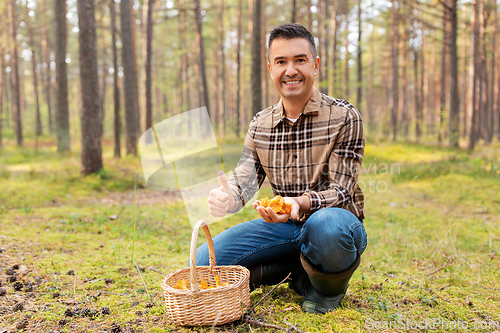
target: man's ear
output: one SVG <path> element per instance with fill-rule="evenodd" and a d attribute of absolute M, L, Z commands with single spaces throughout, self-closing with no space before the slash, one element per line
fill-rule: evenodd
<path fill-rule="evenodd" d="M 315 67 L 315 74 L 313 75 L 317 75 L 319 71 L 320 59 L 320 58 L 321 57 L 317 56 L 314 67 Z"/>
<path fill-rule="evenodd" d="M 269 72 L 270 72 L 271 79 L 273 79 L 273 75 L 270 67 L 270 63 L 268 62 L 267 64 Z"/>

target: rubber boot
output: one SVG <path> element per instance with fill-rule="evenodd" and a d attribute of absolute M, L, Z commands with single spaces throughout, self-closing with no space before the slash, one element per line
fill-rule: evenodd
<path fill-rule="evenodd" d="M 259 264 L 249 267 L 250 273 L 250 289 L 253 290 L 263 285 L 274 285 L 279 283 L 285 279 L 287 275 L 291 273 L 289 285 L 291 288 L 301 290 L 310 288 L 310 283 L 307 278 L 307 274 L 302 265 L 299 259 L 296 260 L 278 261 Z"/>
<path fill-rule="evenodd" d="M 302 304 L 302 311 L 310 313 L 319 313 L 323 314 L 334 310 L 340 306 L 341 301 L 344 297 L 348 288 L 350 279 L 360 263 L 360 256 L 358 253 L 356 260 L 350 267 L 343 271 L 338 273 L 324 273 L 315 268 L 308 258 L 301 253 L 301 261 L 304 268 L 307 273 L 312 286 L 307 294 L 304 298 Z"/>

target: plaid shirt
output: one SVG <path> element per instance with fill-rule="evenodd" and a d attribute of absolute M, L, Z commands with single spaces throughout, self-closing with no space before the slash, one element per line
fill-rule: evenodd
<path fill-rule="evenodd" d="M 323 208 L 332 207 L 344 208 L 363 220 L 364 195 L 358 183 L 365 143 L 362 118 L 358 110 L 349 103 L 320 93 L 315 87 L 313 93 L 295 124 L 284 116 L 282 101 L 256 114 L 251 122 L 245 141 L 241 158 L 229 182 L 238 207 L 232 213 L 239 211 L 245 203 L 252 198 L 267 176 L 275 195 L 294 197 L 305 195 L 309 196 L 311 201 L 311 214 Z M 301 220 L 305 221 L 309 215 L 303 216 Z"/>

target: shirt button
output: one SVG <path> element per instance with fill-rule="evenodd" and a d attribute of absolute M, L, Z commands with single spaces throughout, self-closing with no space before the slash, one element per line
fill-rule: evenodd
<path fill-rule="evenodd" d="M 293 156 L 296 160 L 297 156 L 295 153 Z"/>

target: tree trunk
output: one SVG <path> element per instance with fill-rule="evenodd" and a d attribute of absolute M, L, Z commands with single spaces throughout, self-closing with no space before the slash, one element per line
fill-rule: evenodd
<path fill-rule="evenodd" d="M 398 50 L 398 36 L 399 18 L 397 13 L 399 5 L 396 0 L 392 0 L 391 13 L 391 26 L 390 30 L 391 50 L 392 76 L 392 83 L 391 87 L 392 97 L 391 124 L 393 139 L 395 142 L 397 139 L 398 114 L 399 100 L 399 83 L 398 81 L 399 77 L 398 68 L 399 70 L 398 57 L 399 59 Z"/>
<path fill-rule="evenodd" d="M 196 35 L 199 53 L 198 58 L 200 75 L 201 83 L 203 91 L 203 102 L 208 110 L 210 110 L 209 104 L 208 93 L 208 86 L 206 74 L 205 62 L 205 58 L 204 41 L 202 31 L 202 22 L 200 4 L 200 0 L 195 0 L 194 2 L 195 6 L 194 6 L 196 26 Z M 209 133 L 209 128 L 205 128 L 205 133 Z M 210 126 L 207 123 L 206 126 Z"/>
<path fill-rule="evenodd" d="M 294 23 L 296 22 L 296 15 L 297 17 L 296 13 L 297 9 L 296 0 L 292 0 L 292 6 L 291 21 L 289 22 Z"/>
<path fill-rule="evenodd" d="M 479 14 L 478 3 L 482 0 L 472 0 L 473 12 L 471 19 L 471 26 L 473 30 L 472 37 L 472 41 L 471 60 L 473 63 L 473 69 L 468 73 L 472 74 L 472 78 L 473 84 L 471 85 L 472 89 L 472 114 L 469 135 L 468 149 L 473 150 L 475 146 L 477 129 L 478 121 L 477 123 L 479 108 L 479 102 L 480 98 L 477 98 L 480 96 L 479 77 L 478 67 L 479 67 L 478 55 L 479 47 L 479 25 L 478 18 Z"/>
<path fill-rule="evenodd" d="M 29 9 L 26 5 L 25 9 L 26 15 L 25 22 L 28 28 L 29 42 L 31 50 L 32 56 L 31 54 L 32 68 L 33 76 L 32 74 L 34 93 L 35 97 L 36 119 L 35 131 L 36 137 L 42 135 L 42 126 L 40 110 L 38 90 L 38 81 L 36 69 L 37 65 L 36 58 L 36 53 L 35 44 L 33 36 L 32 22 L 28 13 Z"/>
<path fill-rule="evenodd" d="M 450 56 L 450 79 L 451 83 L 450 98 L 450 146 L 458 148 L 459 144 L 460 129 L 459 114 L 458 75 L 458 66 L 457 43 L 457 0 L 451 0 L 449 11 L 450 27 L 450 50 L 449 48 Z"/>
<path fill-rule="evenodd" d="M 3 145 L 2 142 L 3 136 L 2 132 L 3 128 L 3 102 L 4 80 L 4 65 L 5 45 L 3 40 L 0 44 L 0 147 L 4 146 Z M 0 21 L 2 18 L 2 16 L 0 16 Z M 4 36 L 2 37 L 5 37 L 5 33 Z"/>
<path fill-rule="evenodd" d="M 402 113 L 402 124 L 405 138 L 408 138 L 409 132 L 409 127 L 410 117 L 408 112 L 407 83 L 407 44 L 406 25 L 402 24 L 400 27 L 401 33 L 401 37 L 399 46 L 400 50 L 402 63 L 401 66 L 401 91 L 402 95 L 400 101 L 400 109 Z"/>
<path fill-rule="evenodd" d="M 261 53 L 261 28 L 260 30 L 261 22 L 261 0 L 254 0 L 253 5 L 253 20 L 252 43 L 252 68 L 251 72 L 252 94 L 252 113 L 255 114 L 262 110 L 262 89 L 261 82 L 262 84 L 261 69 L 262 64 Z"/>
<path fill-rule="evenodd" d="M 121 26 L 122 48 L 122 65 L 124 73 L 124 86 L 125 108 L 126 136 L 126 150 L 127 154 L 137 155 L 137 132 L 136 127 L 139 120 L 138 113 L 136 106 L 136 86 L 134 82 L 134 70 L 133 57 L 130 6 L 129 0 L 121 0 L 120 4 Z"/>
<path fill-rule="evenodd" d="M 349 80 L 349 66 L 350 54 L 348 49 L 349 43 L 348 37 L 349 33 L 348 25 L 349 23 L 349 18 L 347 14 L 345 16 L 346 27 L 345 28 L 345 33 L 344 46 L 345 50 L 344 77 L 344 99 L 349 100 L 350 87 Z"/>
<path fill-rule="evenodd" d="M 497 51 L 496 47 L 497 47 L 498 20 L 498 13 L 496 9 L 496 1 L 492 0 L 491 3 L 494 9 L 493 36 L 493 41 L 491 55 L 491 63 L 492 61 L 491 70 L 491 78 L 492 76 L 490 94 L 491 98 L 490 103 L 490 117 L 488 121 L 490 128 L 489 133 L 488 142 L 492 141 L 496 131 L 496 118 L 499 112 L 498 105 L 499 93 L 500 93 L 497 79 L 498 75 Z"/>
<path fill-rule="evenodd" d="M 462 80 L 461 106 L 461 113 L 462 117 L 461 126 L 461 136 L 466 137 L 468 133 L 467 129 L 468 127 L 468 123 L 470 107 L 470 98 L 467 71 L 467 64 L 466 60 L 467 56 L 467 6 L 463 4 L 462 11 L 462 19 L 463 23 L 462 32 Z"/>
<path fill-rule="evenodd" d="M 47 25 L 45 4 L 45 0 L 40 0 L 41 25 L 42 43 L 42 47 L 44 63 L 44 69 L 45 73 L 42 77 L 44 84 L 44 88 L 47 105 L 47 114 L 48 118 L 47 120 L 49 133 L 53 133 L 53 124 L 52 115 L 51 96 L 52 90 L 51 88 L 52 82 L 51 65 L 50 54 L 48 44 L 49 44 L 46 24 Z"/>
<path fill-rule="evenodd" d="M 16 142 L 18 146 L 23 146 L 23 141 L 21 109 L 20 83 L 19 78 L 18 59 L 17 44 L 17 34 L 16 11 L 16 0 L 11 0 L 10 5 L 10 19 L 9 21 L 10 25 L 11 39 L 12 43 L 10 47 L 11 51 L 11 58 L 12 96 L 12 101 L 13 111 L 15 126 L 15 132 Z"/>
<path fill-rule="evenodd" d="M 487 133 L 486 120 L 486 116 L 488 108 L 488 80 L 486 64 L 486 59 L 487 55 L 486 51 L 485 30 L 485 26 L 486 20 L 484 14 L 484 0 L 479 1 L 480 6 L 479 13 L 479 43 L 482 45 L 479 51 L 480 59 L 479 69 L 480 71 L 480 92 L 479 96 L 480 100 L 480 104 L 478 116 L 478 125 L 480 130 L 476 134 L 477 139 L 486 139 Z"/>
<path fill-rule="evenodd" d="M 102 128 L 101 112 L 99 101 L 95 96 L 99 96 L 99 80 L 98 73 L 95 13 L 94 0 L 78 0 L 79 43 L 80 76 L 82 99 L 81 122 L 81 158 L 82 166 L 81 170 L 83 174 L 88 174 L 97 172 L 103 167 L 101 146 Z"/>
<path fill-rule="evenodd" d="M 120 94 L 118 84 L 118 60 L 116 42 L 116 13 L 115 2 L 114 0 L 110 0 L 111 23 L 112 39 L 113 65 L 113 88 L 114 110 L 114 157 L 118 158 L 121 157 L 121 147 L 120 143 L 121 129 L 120 106 Z"/>
<path fill-rule="evenodd" d="M 422 127 L 421 110 L 421 105 L 420 84 L 418 66 L 419 55 L 417 50 L 415 46 L 413 51 L 414 55 L 414 62 L 415 84 L 415 119 L 416 119 L 415 123 L 415 127 L 416 139 L 418 143 L 422 136 L 422 132 L 421 125 Z"/>
<path fill-rule="evenodd" d="M 333 0 L 332 11 L 330 17 L 330 23 L 332 32 L 331 39 L 332 44 L 331 51 L 331 68 L 329 72 L 329 81 L 328 96 L 335 96 L 336 72 L 336 61 L 337 33 L 337 16 L 338 0 Z"/>
<path fill-rule="evenodd" d="M 56 70 L 57 92 L 57 97 L 58 103 L 56 115 L 58 152 L 61 152 L 70 150 L 69 114 L 68 93 L 67 70 L 66 60 L 67 38 L 67 30 L 66 15 L 67 9 L 66 4 L 66 0 L 56 0 L 56 12 L 55 16 L 56 20 Z"/>
<path fill-rule="evenodd" d="M 136 113 L 137 121 L 134 125 L 137 139 L 140 135 L 141 121 L 140 109 L 140 105 L 139 98 L 140 90 L 138 74 L 138 67 L 137 69 L 138 64 L 136 52 L 136 26 L 137 26 L 136 22 L 135 11 L 133 7 L 134 1 L 132 0 L 130 3 L 130 21 L 132 53 L 133 72 L 133 80 L 135 88 L 134 89 L 134 101 Z"/>
<path fill-rule="evenodd" d="M 227 110 L 227 101 L 226 97 L 227 95 L 225 83 L 226 81 L 225 60 L 224 43 L 225 39 L 224 30 L 224 0 L 219 0 L 219 53 L 218 57 L 222 61 L 218 62 L 220 69 L 219 73 L 220 75 L 219 81 L 220 83 L 220 105 L 219 124 L 220 134 L 223 138 L 225 135 L 225 130 L 226 120 L 228 119 Z"/>
<path fill-rule="evenodd" d="M 235 117 L 236 115 L 235 124 L 235 131 L 236 137 L 240 137 L 240 123 L 241 119 L 240 114 L 240 90 L 241 80 L 240 76 L 241 70 L 241 49 L 240 51 L 241 46 L 242 28 L 242 0 L 238 0 L 237 29 L 237 37 L 236 64 L 237 68 L 236 69 L 237 73 L 236 84 L 236 98 Z"/>
<path fill-rule="evenodd" d="M 448 73 L 448 64 L 446 60 L 448 55 L 449 33 L 449 18 L 450 14 L 448 8 L 450 0 L 445 0 L 442 2 L 443 8 L 443 32 L 442 51 L 441 60 L 442 58 L 441 71 L 441 80 L 440 103 L 440 122 L 438 134 L 438 141 L 440 145 L 444 139 L 445 133 L 445 127 L 447 122 L 446 115 L 446 93 L 448 90 L 446 89 L 448 80 L 447 81 Z"/>
<path fill-rule="evenodd" d="M 358 0 L 358 32 L 357 55 L 357 62 L 358 66 L 357 71 L 357 99 L 356 104 L 358 108 L 361 108 L 362 94 L 362 59 L 361 40 L 362 32 L 361 9 L 361 0 Z"/>
<path fill-rule="evenodd" d="M 152 85 L 151 74 L 152 48 L 153 21 L 152 19 L 153 9 L 155 4 L 155 0 L 147 0 L 144 2 L 143 13 L 143 18 L 142 22 L 143 26 L 143 41 L 142 58 L 144 62 L 144 69 L 142 77 L 145 91 L 144 99 L 145 109 L 145 131 L 152 127 Z M 154 138 L 148 137 L 149 140 Z"/>

